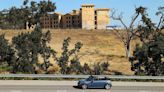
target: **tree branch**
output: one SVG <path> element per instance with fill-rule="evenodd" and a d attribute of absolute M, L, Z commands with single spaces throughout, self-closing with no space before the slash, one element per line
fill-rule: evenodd
<path fill-rule="evenodd" d="M 133 18 L 132 19 L 131 23 L 129 28 L 132 28 L 135 21 L 138 17 L 139 15 L 139 13 L 137 13 L 137 15 Z"/>
<path fill-rule="evenodd" d="M 114 20 L 116 20 L 120 21 L 122 25 L 123 25 L 126 30 L 128 30 L 128 28 L 123 21 L 121 16 L 123 15 L 121 13 L 120 15 L 116 17 L 115 15 L 114 17 L 115 11 L 113 11 L 112 14 L 111 18 Z"/>
<path fill-rule="evenodd" d="M 162 30 L 163 29 L 159 30 L 161 28 L 159 28 L 162 22 L 163 24 L 164 20 L 164 14 L 162 14 L 160 18 L 159 22 L 156 28 L 156 32 L 157 30 L 158 32 Z"/>
<path fill-rule="evenodd" d="M 118 29 L 113 28 L 114 31 L 113 32 L 114 34 L 118 36 L 121 41 L 125 44 L 127 42 L 123 39 L 125 39 L 123 35 L 120 34 Z M 114 32 L 115 30 L 117 32 Z"/>

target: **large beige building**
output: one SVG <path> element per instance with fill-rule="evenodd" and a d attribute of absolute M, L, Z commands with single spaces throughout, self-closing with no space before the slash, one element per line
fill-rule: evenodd
<path fill-rule="evenodd" d="M 41 18 L 41 24 L 42 28 L 71 28 L 76 29 L 74 28 L 83 29 L 106 29 L 106 27 L 109 23 L 109 9 L 107 8 L 101 8 L 95 9 L 95 6 L 92 4 L 84 4 L 84 6 L 83 4 L 79 10 L 74 10 L 71 12 L 64 15 L 57 13 L 49 14 L 42 17 Z"/>

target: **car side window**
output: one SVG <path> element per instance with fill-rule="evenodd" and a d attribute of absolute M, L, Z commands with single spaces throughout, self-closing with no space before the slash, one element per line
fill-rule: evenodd
<path fill-rule="evenodd" d="M 91 80 L 90 76 L 89 79 L 88 77 L 86 81 L 91 81 Z"/>
<path fill-rule="evenodd" d="M 93 75 L 92 77 L 91 75 L 90 77 L 85 80 L 88 81 L 93 81 L 94 79 Z"/>

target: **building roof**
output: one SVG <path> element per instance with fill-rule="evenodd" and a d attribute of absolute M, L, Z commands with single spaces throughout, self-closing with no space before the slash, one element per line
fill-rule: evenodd
<path fill-rule="evenodd" d="M 54 12 L 54 14 L 60 15 L 64 15 L 63 14 L 56 12 Z"/>
<path fill-rule="evenodd" d="M 109 11 L 111 9 L 107 8 L 99 8 L 95 9 L 95 11 Z"/>
<path fill-rule="evenodd" d="M 74 10 L 71 12 L 64 15 L 79 15 L 80 14 L 80 10 Z"/>
<path fill-rule="evenodd" d="M 94 7 L 96 5 L 92 4 L 82 4 L 81 6 L 83 7 L 90 6 Z"/>

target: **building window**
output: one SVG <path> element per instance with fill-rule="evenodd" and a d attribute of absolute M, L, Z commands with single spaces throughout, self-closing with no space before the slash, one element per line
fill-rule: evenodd
<path fill-rule="evenodd" d="M 97 15 L 97 11 L 95 11 L 95 15 Z"/>
<path fill-rule="evenodd" d="M 95 25 L 97 25 L 97 21 L 95 21 Z"/>
<path fill-rule="evenodd" d="M 97 16 L 95 16 L 95 20 L 97 20 Z"/>

